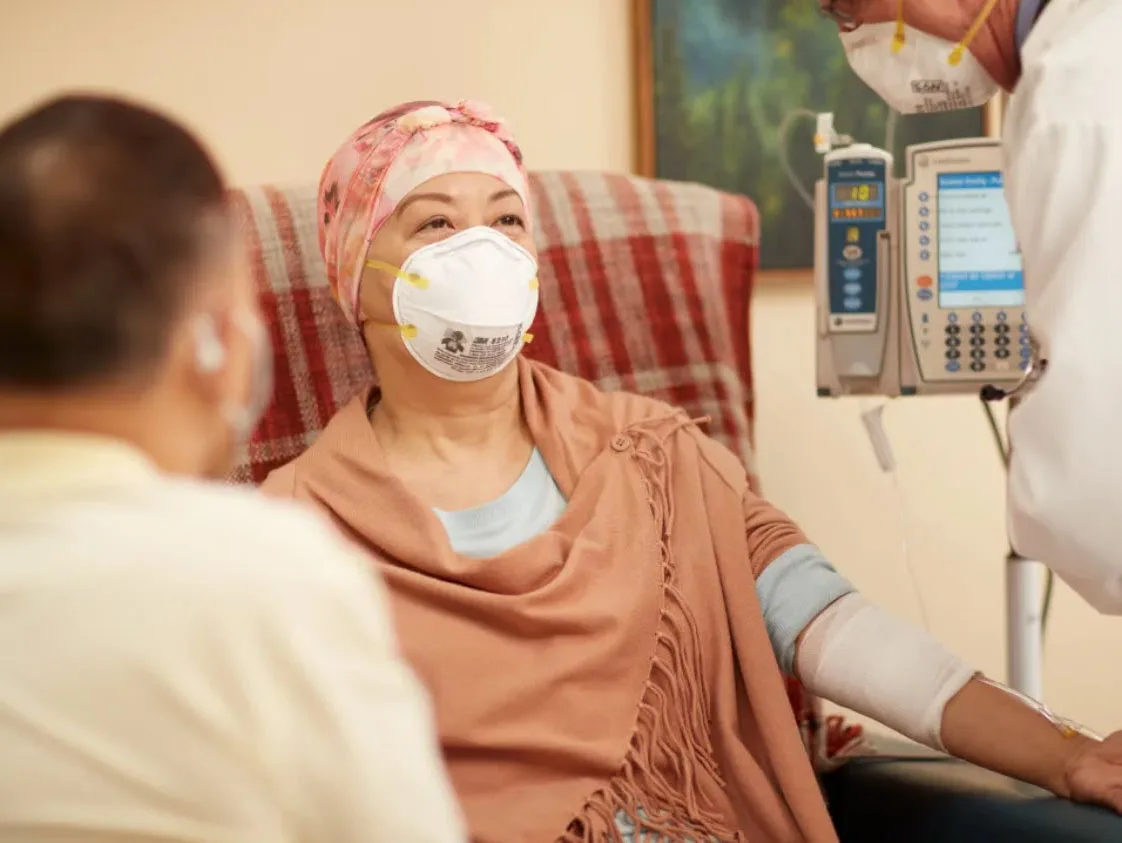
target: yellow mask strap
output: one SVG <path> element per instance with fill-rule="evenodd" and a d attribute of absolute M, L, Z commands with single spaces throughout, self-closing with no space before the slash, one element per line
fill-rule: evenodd
<path fill-rule="evenodd" d="M 957 66 L 961 61 L 967 48 L 976 37 L 989 16 L 997 5 L 998 0 L 987 0 L 980 14 L 948 57 L 948 63 L 953 66 Z"/>
<path fill-rule="evenodd" d="M 363 321 L 363 325 L 371 325 L 378 328 L 385 329 L 398 330 L 404 339 L 411 339 L 416 337 L 418 333 L 416 326 L 409 324 L 402 325 L 394 322 L 384 322 L 371 319 Z"/>
<path fill-rule="evenodd" d="M 892 41 L 891 49 L 894 54 L 899 52 L 903 48 L 905 41 L 904 4 L 905 0 L 897 0 L 896 29 Z"/>
<path fill-rule="evenodd" d="M 412 273 L 407 273 L 389 263 L 374 259 L 369 259 L 364 263 L 367 267 L 380 270 L 388 273 L 399 279 L 420 289 L 427 289 L 429 282 L 422 276 Z"/>

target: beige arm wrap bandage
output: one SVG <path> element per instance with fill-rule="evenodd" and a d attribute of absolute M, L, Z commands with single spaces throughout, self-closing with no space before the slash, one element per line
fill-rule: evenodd
<path fill-rule="evenodd" d="M 894 617 L 854 591 L 833 603 L 808 626 L 798 650 L 796 665 L 798 676 L 811 693 L 869 717 L 926 746 L 945 752 L 940 733 L 944 706 L 975 674 L 974 670 L 921 629 Z"/>

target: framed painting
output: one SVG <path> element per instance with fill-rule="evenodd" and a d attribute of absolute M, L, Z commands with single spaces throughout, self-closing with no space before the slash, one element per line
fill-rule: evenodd
<path fill-rule="evenodd" d="M 823 169 L 822 156 L 814 150 L 815 112 L 833 111 L 836 132 L 893 151 L 898 175 L 902 175 L 904 146 L 937 139 L 985 136 L 989 122 L 983 109 L 889 118 L 887 106 L 850 70 L 834 24 L 819 14 L 817 0 L 632 0 L 634 51 L 636 64 L 637 172 L 653 177 L 698 182 L 753 198 L 760 212 L 762 232 L 761 269 L 804 269 L 813 266 L 813 188 Z"/>

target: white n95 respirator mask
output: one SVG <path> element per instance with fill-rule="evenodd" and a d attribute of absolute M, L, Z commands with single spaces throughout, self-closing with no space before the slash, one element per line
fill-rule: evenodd
<path fill-rule="evenodd" d="M 972 26 L 966 38 L 956 44 L 902 24 L 889 22 L 862 25 L 840 36 L 850 65 L 856 74 L 890 107 L 903 114 L 934 113 L 976 107 L 984 104 L 998 92 L 999 86 L 966 47 L 985 17 Z"/>
<path fill-rule="evenodd" d="M 449 381 L 468 382 L 487 378 L 509 365 L 532 336 L 526 332 L 536 313 L 539 298 L 536 260 L 527 250 L 489 226 L 476 226 L 413 252 L 399 269 L 376 259 L 367 261 L 367 266 L 392 273 L 395 277 L 392 295 L 393 314 L 406 349 L 419 364 L 436 376 Z"/>

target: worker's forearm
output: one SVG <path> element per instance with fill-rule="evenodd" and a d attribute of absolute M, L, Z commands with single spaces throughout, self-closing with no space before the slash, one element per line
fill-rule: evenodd
<path fill-rule="evenodd" d="M 965 760 L 1047 789 L 1060 796 L 1069 797 L 1066 773 L 1069 762 L 1089 739 L 1081 736 L 1066 737 L 1044 716 L 1000 689 L 973 678 L 946 704 L 942 721 L 942 741 L 948 752 Z"/>

